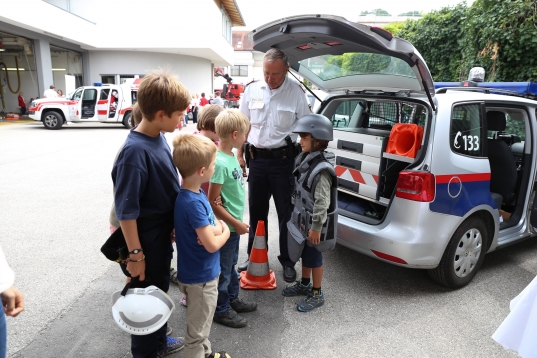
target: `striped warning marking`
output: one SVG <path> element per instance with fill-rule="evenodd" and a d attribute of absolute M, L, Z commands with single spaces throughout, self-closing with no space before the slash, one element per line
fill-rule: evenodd
<path fill-rule="evenodd" d="M 361 184 L 362 184 L 377 188 L 379 179 L 378 176 L 352 169 L 336 165 L 335 170 L 338 177 L 346 180 L 355 182 Z"/>

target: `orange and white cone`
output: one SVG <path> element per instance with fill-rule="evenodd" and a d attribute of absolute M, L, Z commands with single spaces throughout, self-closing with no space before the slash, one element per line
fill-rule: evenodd
<path fill-rule="evenodd" d="M 252 249 L 250 255 L 248 267 L 246 271 L 241 272 L 240 281 L 240 288 L 248 290 L 272 290 L 277 287 L 276 278 L 273 270 L 269 270 L 268 253 L 265 237 L 265 225 L 264 221 L 260 220 L 257 226 Z"/>

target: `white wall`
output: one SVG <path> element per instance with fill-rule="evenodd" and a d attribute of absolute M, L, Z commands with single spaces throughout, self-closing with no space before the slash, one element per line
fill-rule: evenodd
<path fill-rule="evenodd" d="M 171 73 L 176 74 L 178 78 L 188 89 L 192 93 L 199 93 L 204 92 L 208 94 L 212 93 L 212 72 L 211 61 L 202 58 L 189 56 L 167 54 L 136 51 L 90 51 L 89 55 L 90 61 L 90 82 L 101 82 L 101 75 L 132 74 L 138 75 L 147 74 L 153 70 L 161 69 L 169 69 Z"/>

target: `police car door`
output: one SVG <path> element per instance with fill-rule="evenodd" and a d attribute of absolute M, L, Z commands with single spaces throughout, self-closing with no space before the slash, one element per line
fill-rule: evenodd
<path fill-rule="evenodd" d="M 102 88 L 100 91 L 99 100 L 97 106 L 97 110 L 98 118 L 100 121 L 105 120 L 107 120 L 110 106 L 109 103 L 110 88 Z"/>

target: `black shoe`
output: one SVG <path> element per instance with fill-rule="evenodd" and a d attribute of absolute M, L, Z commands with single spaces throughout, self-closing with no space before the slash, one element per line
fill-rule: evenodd
<path fill-rule="evenodd" d="M 289 283 L 293 283 L 296 279 L 296 271 L 294 267 L 286 266 L 284 266 L 283 275 L 284 281 Z"/>
<path fill-rule="evenodd" d="M 237 271 L 239 272 L 246 271 L 248 267 L 249 261 L 250 260 L 247 260 L 241 264 L 237 266 Z"/>
<path fill-rule="evenodd" d="M 324 305 L 324 296 L 322 293 L 318 294 L 314 294 L 313 292 L 310 292 L 306 298 L 302 301 L 297 304 L 297 310 L 301 312 L 309 312 L 323 305 Z"/>
<path fill-rule="evenodd" d="M 218 315 L 214 314 L 213 321 L 232 328 L 238 328 L 245 327 L 247 324 L 247 320 L 243 318 L 239 315 L 232 309 L 228 309 L 230 310 L 224 315 Z"/>
<path fill-rule="evenodd" d="M 282 290 L 282 295 L 287 297 L 304 296 L 308 296 L 308 295 L 311 291 L 312 287 L 312 283 L 311 282 L 306 286 L 302 285 L 300 281 L 296 281 L 295 284 L 287 287 Z"/>
<path fill-rule="evenodd" d="M 252 312 L 256 310 L 257 308 L 257 303 L 251 302 L 246 302 L 238 298 L 236 298 L 236 299 L 230 302 L 230 305 L 233 310 L 238 313 Z"/>

